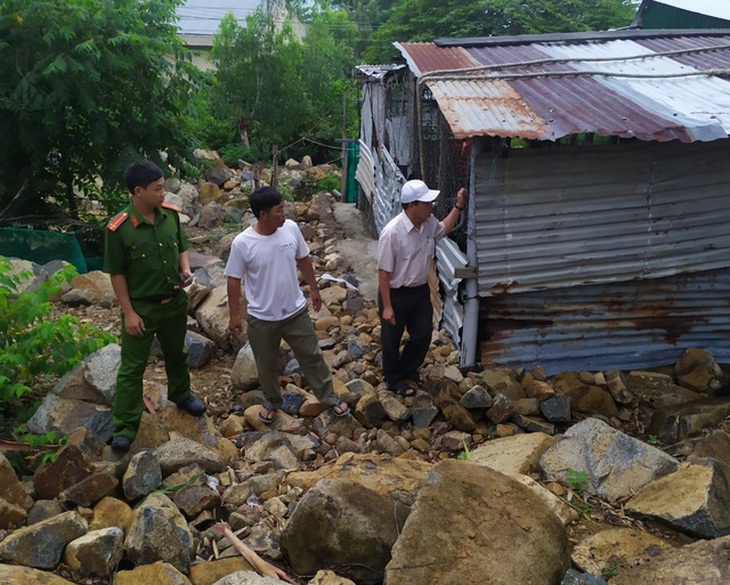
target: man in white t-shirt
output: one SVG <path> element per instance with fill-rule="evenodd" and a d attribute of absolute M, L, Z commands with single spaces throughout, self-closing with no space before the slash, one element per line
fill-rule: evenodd
<path fill-rule="evenodd" d="M 381 232 L 378 244 L 379 305 L 380 309 L 383 376 L 388 388 L 403 397 L 412 396 L 415 392 L 406 382 L 418 378 L 418 371 L 426 356 L 431 341 L 433 311 L 430 299 L 430 292 L 427 280 L 431 261 L 435 251 L 435 241 L 444 237 L 453 229 L 465 204 L 467 193 L 463 187 L 458 191 L 456 205 L 441 222 L 433 216 L 433 202 L 441 191 L 429 189 L 422 180 L 410 180 L 403 185 L 401 193 L 402 212 L 388 223 Z M 400 343 L 406 328 L 410 337 L 400 352 Z"/>
<path fill-rule="evenodd" d="M 242 333 L 242 320 L 240 306 L 242 280 L 246 292 L 248 339 L 254 355 L 265 400 L 258 415 L 262 422 L 269 425 L 282 402 L 277 366 L 280 342 L 283 337 L 292 349 L 309 384 L 320 402 L 330 407 L 336 416 L 344 416 L 350 412 L 348 405 L 336 397 L 330 372 L 324 360 L 307 308 L 307 301 L 299 287 L 298 268 L 309 287 L 313 308 L 319 312 L 322 302 L 308 248 L 297 223 L 285 218 L 283 198 L 277 190 L 271 187 L 263 187 L 250 194 L 250 207 L 258 222 L 234 238 L 224 274 L 228 277 L 229 331 L 238 338 Z"/>

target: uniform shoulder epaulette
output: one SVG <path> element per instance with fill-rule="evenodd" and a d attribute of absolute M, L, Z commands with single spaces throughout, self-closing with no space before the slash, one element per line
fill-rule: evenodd
<path fill-rule="evenodd" d="M 109 222 L 107 226 L 110 231 L 116 231 L 130 215 L 126 212 L 122 212 L 115 217 Z"/>
<path fill-rule="evenodd" d="M 182 211 L 182 208 L 170 202 L 164 202 L 160 205 L 164 208 L 173 210 L 179 213 L 183 212 Z"/>

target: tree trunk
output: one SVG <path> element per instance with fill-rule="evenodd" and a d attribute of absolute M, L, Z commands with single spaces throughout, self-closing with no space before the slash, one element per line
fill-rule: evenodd
<path fill-rule="evenodd" d="M 241 117 L 238 122 L 239 130 L 239 135 L 242 142 L 247 149 L 250 149 L 250 145 L 248 131 L 249 131 L 251 119 L 246 117 Z"/>

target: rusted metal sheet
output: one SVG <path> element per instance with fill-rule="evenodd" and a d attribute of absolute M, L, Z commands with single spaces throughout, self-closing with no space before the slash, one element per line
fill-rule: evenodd
<path fill-rule="evenodd" d="M 636 143 L 619 147 L 566 147 L 514 151 L 507 160 L 485 152 L 475 164 L 475 226 L 479 295 L 485 297 L 543 289 L 564 289 L 574 286 L 666 277 L 674 274 L 730 267 L 730 210 L 728 200 L 730 140 L 707 143 Z"/>
<path fill-rule="evenodd" d="M 730 132 L 730 66 L 730 33 L 683 31 L 674 35 L 659 30 L 650 35 L 643 31 L 626 31 L 609 35 L 552 35 L 541 41 L 530 41 L 530 37 L 494 39 L 489 43 L 465 40 L 462 45 L 424 43 L 396 43 L 416 77 L 431 90 L 456 138 L 486 135 L 554 141 L 568 135 L 584 133 L 663 141 L 708 141 L 727 137 Z"/>
<path fill-rule="evenodd" d="M 730 343 L 727 338 L 730 327 L 730 271 L 723 269 L 656 279 L 538 291 L 516 295 L 504 295 L 484 300 L 481 315 L 486 331 L 481 343 L 482 364 L 530 368 L 540 363 L 550 375 L 558 372 L 581 370 L 593 371 L 614 368 L 625 370 L 673 364 L 687 347 L 708 348 L 719 362 L 727 364 L 730 359 Z"/>

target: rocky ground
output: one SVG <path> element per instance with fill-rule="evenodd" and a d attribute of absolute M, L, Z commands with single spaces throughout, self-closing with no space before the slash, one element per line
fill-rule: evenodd
<path fill-rule="evenodd" d="M 175 494 L 175 504 L 184 511 L 196 544 L 193 561 L 218 559 L 226 543 L 214 534 L 213 520 L 225 518 L 259 553 L 298 573 L 300 583 L 338 585 L 386 581 L 391 584 L 493 583 L 484 576 L 524 568 L 523 581 L 494 577 L 494 584 L 523 582 L 574 585 L 606 582 L 638 568 L 665 546 L 678 548 L 702 539 L 719 537 L 730 525 L 730 503 L 721 495 L 730 463 L 722 452 L 729 443 L 727 407 L 715 399 L 727 377 L 701 349 L 659 372 L 573 372 L 547 378 L 538 368 L 526 373 L 492 368 L 465 376 L 456 367 L 457 357 L 449 337 L 436 330 L 417 397 L 402 400 L 383 389 L 378 364 L 375 245 L 362 216 L 352 206 L 318 195 L 311 203 L 290 205 L 290 216 L 298 220 L 313 248 L 317 275 L 329 274 L 356 284 L 357 294 L 329 281 L 321 281 L 327 310 L 313 316 L 340 394 L 351 404 L 353 416 L 335 420 L 307 398 L 305 381 L 292 369 L 283 380 L 293 405 L 269 428 L 256 421 L 260 393 L 242 371 L 240 355 L 225 337 L 225 309 L 211 284 L 213 321 L 198 310 L 193 325 L 217 342 L 209 361 L 191 372 L 194 392 L 208 404 L 206 421 L 191 421 L 154 398 L 150 403 L 154 415 L 145 419 L 135 450 L 148 447 L 169 482 L 181 482 L 197 490 L 189 502 Z M 104 585 L 188 583 L 138 572 L 152 562 L 127 536 L 120 576 L 81 576 L 67 557 L 55 571 L 75 583 Z M 650 502 L 682 500 L 682 491 L 705 496 L 704 503 L 691 501 L 681 510 L 655 509 L 633 497 L 664 474 L 681 473 L 683 464 L 710 456 L 721 462 L 706 480 L 699 462 L 693 465 L 691 490 L 680 476 L 672 482 L 675 493 L 660 485 Z M 119 334 L 118 309 L 98 299 L 90 303 L 59 304 L 57 310 Z M 225 255 L 231 227 L 189 227 L 199 261 L 216 274 L 206 258 Z M 141 460 L 115 459 L 96 445 L 92 468 L 121 477 L 130 503 L 140 502 L 129 494 L 135 481 L 149 477 L 137 469 Z M 44 467 L 24 483 L 40 507 L 39 489 L 67 503 L 81 499 L 70 482 L 49 490 L 58 471 Z M 490 469 L 539 481 L 541 498 L 550 498 L 564 529 L 526 491 Z M 401 503 L 412 510 L 406 525 L 399 518 L 395 534 L 382 534 L 368 524 L 373 517 L 398 518 Z M 222 459 L 214 464 L 180 443 L 181 435 L 207 445 L 212 436 Z M 196 585 L 211 585 L 214 581 L 200 573 L 214 570 L 211 564 L 188 565 L 176 558 L 172 562 Z M 165 384 L 164 365 L 152 357 L 144 383 L 151 396 Z M 212 488 L 183 469 L 180 452 L 220 483 Z M 643 545 L 633 551 L 625 540 L 593 541 L 619 527 Z M 78 505 L 77 511 L 95 524 L 103 506 L 95 500 Z M 8 540 L 14 533 L 0 531 L 0 560 L 14 559 Z M 576 570 L 592 572 L 598 580 L 573 580 L 563 575 L 571 562 Z M 365 535 L 388 547 L 361 555 L 373 543 L 357 541 Z M 448 463 L 465 460 L 489 467 L 456 469 Z M 316 527 L 330 525 L 338 543 L 332 543 Z M 229 438 L 237 447 L 222 446 L 215 434 Z M 334 568 L 336 574 L 310 576 L 323 568 Z M 89 436 L 79 436 L 73 444 L 91 445 Z M 677 583 L 722 583 L 701 578 Z M 440 539 L 427 546 L 420 540 L 433 535 Z M 696 411 L 684 406 L 689 403 L 706 405 Z M 538 536 L 533 542 L 521 540 L 528 533 Z M 150 512 L 169 504 L 157 500 Z M 418 565 L 430 567 L 427 574 L 418 573 Z M 646 583 L 638 575 L 632 585 Z M 119 497 L 118 486 L 107 489 Z"/>

